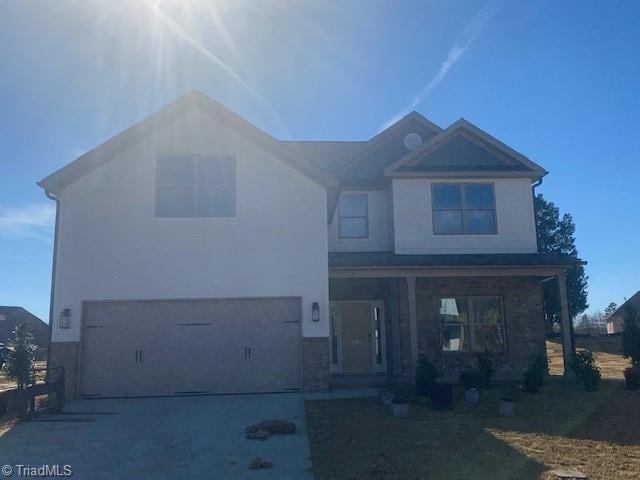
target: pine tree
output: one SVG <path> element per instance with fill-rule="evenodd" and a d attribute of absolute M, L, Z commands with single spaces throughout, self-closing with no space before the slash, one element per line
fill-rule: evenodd
<path fill-rule="evenodd" d="M 23 390 L 32 382 L 33 368 L 34 364 L 36 347 L 31 329 L 22 323 L 18 323 L 13 332 L 13 338 L 11 342 L 13 349 L 8 355 L 6 368 L 8 378 L 12 379 L 16 379 L 18 389 Z"/>
<path fill-rule="evenodd" d="M 575 224 L 571 215 L 565 212 L 561 218 L 559 209 L 555 204 L 544 199 L 541 193 L 535 196 L 535 206 L 538 243 L 538 250 L 542 253 L 561 253 L 577 257 L 578 253 L 575 243 Z M 582 265 L 576 265 L 567 270 L 567 291 L 570 317 L 573 318 L 588 308 L 587 297 L 587 290 L 588 278 Z M 544 310 L 547 327 L 551 331 L 553 321 L 560 317 L 560 305 L 557 280 L 544 282 Z"/>

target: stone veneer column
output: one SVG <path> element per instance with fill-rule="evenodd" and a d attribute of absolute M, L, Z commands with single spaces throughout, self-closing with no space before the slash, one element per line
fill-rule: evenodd
<path fill-rule="evenodd" d="M 50 349 L 49 367 L 64 367 L 65 373 L 65 400 L 70 401 L 78 398 L 79 394 L 77 382 L 78 376 L 79 348 L 79 342 L 51 342 Z"/>
<path fill-rule="evenodd" d="M 329 389 L 330 382 L 329 337 L 302 337 L 302 386 L 304 391 L 323 390 Z"/>

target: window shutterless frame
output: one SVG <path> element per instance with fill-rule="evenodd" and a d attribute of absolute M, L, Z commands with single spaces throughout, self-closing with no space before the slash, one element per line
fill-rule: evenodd
<path fill-rule="evenodd" d="M 494 235 L 498 234 L 497 210 L 495 192 L 495 184 L 492 182 L 433 182 L 430 189 L 430 198 L 432 225 L 432 229 L 433 235 L 443 236 L 454 235 Z M 465 191 L 467 186 L 474 186 L 476 185 L 487 185 L 491 187 L 492 195 L 492 208 L 466 208 L 466 202 Z M 491 232 L 472 232 L 466 231 L 465 220 L 465 212 L 470 212 L 473 211 L 479 211 L 492 212 L 493 216 L 493 228 Z M 434 191 L 437 187 L 442 185 L 459 187 L 461 202 L 460 208 L 436 208 L 434 201 L 435 195 Z M 438 233 L 436 226 L 436 212 L 460 212 L 461 231 L 453 233 Z"/>
<path fill-rule="evenodd" d="M 235 155 L 229 154 L 158 154 L 156 158 L 155 197 L 154 213 L 156 218 L 232 218 L 236 216 L 237 206 L 237 184 L 236 161 Z M 182 192 L 183 211 L 164 211 L 160 204 L 162 191 Z M 160 162 L 170 162 L 176 160 L 176 167 L 180 167 L 177 162 L 183 161 L 183 178 L 162 178 L 160 167 Z M 219 169 L 219 178 L 206 176 L 205 162 L 216 162 L 220 162 Z M 216 197 L 220 197 L 229 204 L 225 212 L 224 203 L 216 204 Z M 225 178 L 225 165 L 229 167 L 227 173 Z M 216 208 L 222 211 L 216 212 Z M 224 199 L 225 194 L 229 197 Z"/>
<path fill-rule="evenodd" d="M 338 207 L 338 237 L 342 239 L 364 239 L 369 238 L 369 213 L 368 204 L 369 196 L 365 193 L 351 193 L 347 194 L 342 194 L 340 197 Z M 341 205 L 342 199 L 350 197 L 359 197 L 365 199 L 365 212 L 360 215 L 344 215 Z M 343 219 L 348 220 L 364 220 L 365 228 L 364 234 L 356 235 L 349 235 L 343 232 L 342 221 Z"/>
<path fill-rule="evenodd" d="M 442 321 L 441 314 L 439 312 L 440 334 L 440 348 L 443 353 L 450 355 L 476 353 L 484 351 L 483 349 L 472 349 L 475 342 L 475 332 L 474 327 L 487 324 L 484 322 L 477 322 L 475 316 L 474 302 L 478 300 L 488 299 L 489 300 L 498 300 L 500 305 L 500 321 L 499 325 L 502 329 L 502 350 L 492 352 L 495 353 L 505 353 L 508 351 L 507 332 L 507 324 L 505 316 L 504 301 L 503 296 L 493 295 L 453 295 L 446 296 L 442 296 L 438 298 L 440 306 L 444 298 L 467 300 L 467 317 L 468 319 L 466 323 Z M 444 350 L 444 336 L 443 331 L 445 326 L 459 326 L 464 330 L 466 329 L 469 333 L 469 342 L 470 346 L 469 350 Z"/>

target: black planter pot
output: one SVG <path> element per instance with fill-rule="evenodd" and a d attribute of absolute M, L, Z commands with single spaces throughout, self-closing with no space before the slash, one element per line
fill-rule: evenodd
<path fill-rule="evenodd" d="M 640 389 L 640 367 L 629 367 L 624 372 L 625 381 L 625 385 L 627 390 L 636 390 Z"/>
<path fill-rule="evenodd" d="M 453 385 L 450 383 L 437 383 L 432 386 L 431 396 L 432 406 L 436 409 L 441 410 L 452 409 L 453 405 Z"/>
<path fill-rule="evenodd" d="M 419 396 L 429 396 L 430 389 L 431 389 L 430 385 L 424 384 L 416 384 L 416 394 Z"/>

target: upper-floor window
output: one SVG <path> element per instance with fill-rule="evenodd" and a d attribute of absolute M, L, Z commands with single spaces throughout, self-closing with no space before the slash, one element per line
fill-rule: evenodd
<path fill-rule="evenodd" d="M 368 194 L 344 194 L 340 197 L 338 209 L 338 232 L 340 238 L 367 238 L 369 234 L 368 213 Z"/>
<path fill-rule="evenodd" d="M 158 157 L 156 169 L 156 217 L 235 217 L 236 187 L 235 159 L 231 156 L 210 155 L 169 155 Z"/>
<path fill-rule="evenodd" d="M 487 351 L 499 352 L 505 350 L 505 333 L 502 301 L 502 297 L 451 297 L 440 299 L 440 312 L 442 339 L 442 347 L 444 351 L 480 352 Z"/>
<path fill-rule="evenodd" d="M 432 206 L 434 234 L 446 235 L 455 234 L 493 234 L 497 233 L 496 220 L 494 186 L 490 183 L 434 183 L 432 187 Z"/>

